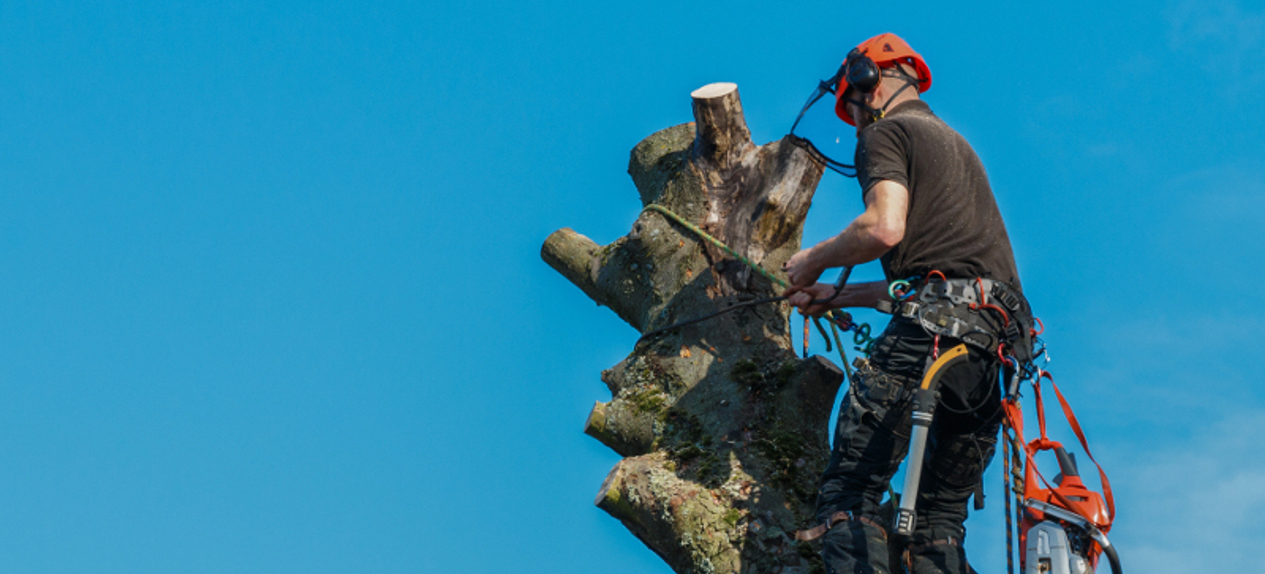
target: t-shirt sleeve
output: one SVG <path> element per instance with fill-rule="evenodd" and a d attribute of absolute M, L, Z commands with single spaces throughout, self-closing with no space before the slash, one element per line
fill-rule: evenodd
<path fill-rule="evenodd" d="M 855 162 L 857 167 L 858 179 L 863 195 L 875 184 L 881 181 L 892 181 L 909 188 L 909 165 L 907 159 L 908 140 L 895 122 L 881 121 L 863 130 L 856 153 Z"/>

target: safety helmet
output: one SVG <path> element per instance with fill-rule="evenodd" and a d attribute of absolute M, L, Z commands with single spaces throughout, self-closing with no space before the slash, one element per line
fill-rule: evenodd
<path fill-rule="evenodd" d="M 842 65 L 837 87 L 835 91 L 836 100 L 835 111 L 837 116 L 849 125 L 856 125 L 846 108 L 848 102 L 845 97 L 850 81 L 857 82 L 857 78 L 864 77 L 871 79 L 870 92 L 877 83 L 881 67 L 885 64 L 896 62 L 911 64 L 915 68 L 917 88 L 920 93 L 929 89 L 931 85 L 931 73 L 923 58 L 902 39 L 891 33 L 883 33 L 867 40 L 858 45 L 849 54 Z"/>

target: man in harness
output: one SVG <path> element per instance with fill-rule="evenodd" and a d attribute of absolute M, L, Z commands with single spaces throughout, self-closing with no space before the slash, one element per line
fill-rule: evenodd
<path fill-rule="evenodd" d="M 894 34 L 881 34 L 862 43 L 848 55 L 838 76 L 835 114 L 858 129 L 855 168 L 866 210 L 839 234 L 793 256 L 786 265 L 791 303 L 810 316 L 840 307 L 872 307 L 894 315 L 866 362 L 861 360 L 838 419 L 831 458 L 819 486 L 815 527 L 800 534 L 803 540 L 820 537 L 828 573 L 887 572 L 892 526 L 879 518 L 880 503 L 909 448 L 916 391 L 932 359 L 948 348 L 965 343 L 970 354 L 943 373 L 921 470 L 921 483 L 904 559 L 911 573 L 972 573 L 962 546 L 968 499 L 975 493 L 977 509 L 982 506 L 981 475 L 994 454 L 1001 420 L 1000 355 L 1031 359 L 1031 313 L 1023 295 L 1009 239 L 981 162 L 967 141 L 935 115 L 919 95 L 931 86 L 931 74 L 921 56 Z M 850 285 L 842 289 L 816 281 L 827 268 L 853 266 L 879 258 L 887 281 Z"/>

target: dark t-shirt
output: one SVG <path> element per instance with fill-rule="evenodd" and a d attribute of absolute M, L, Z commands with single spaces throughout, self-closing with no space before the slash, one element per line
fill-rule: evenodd
<path fill-rule="evenodd" d="M 981 161 L 965 139 L 932 113 L 928 105 L 920 100 L 910 100 L 895 107 L 882 119 L 866 127 L 860 134 L 855 159 L 863 196 L 879 181 L 887 180 L 902 184 L 910 194 L 904 239 L 880 258 L 888 281 L 926 275 L 933 270 L 939 270 L 948 278 L 989 278 L 1004 281 L 1021 290 L 1010 242 Z"/>

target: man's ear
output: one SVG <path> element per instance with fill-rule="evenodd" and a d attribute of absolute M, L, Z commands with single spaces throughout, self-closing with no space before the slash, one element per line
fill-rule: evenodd
<path fill-rule="evenodd" d="M 880 102 L 887 97 L 887 89 L 885 81 L 880 81 L 879 85 L 870 93 L 865 95 L 864 101 L 872 108 L 877 109 L 883 107 L 877 103 Z"/>

